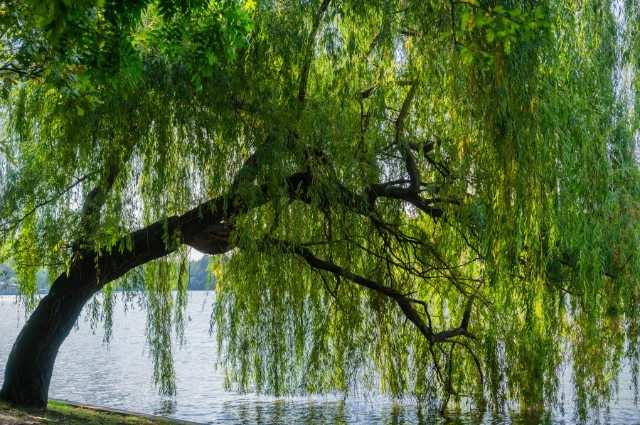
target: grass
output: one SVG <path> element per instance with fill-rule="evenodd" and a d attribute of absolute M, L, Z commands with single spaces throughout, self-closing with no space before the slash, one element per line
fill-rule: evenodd
<path fill-rule="evenodd" d="M 152 419 L 141 417 L 99 412 L 88 409 L 73 407 L 59 402 L 49 401 L 47 409 L 35 408 L 16 408 L 6 403 L 0 402 L 0 423 L 9 425 L 18 424 L 49 424 L 72 425 L 113 425 L 120 424 L 143 425 L 170 425 L 174 423 L 168 420 L 156 419 Z"/>

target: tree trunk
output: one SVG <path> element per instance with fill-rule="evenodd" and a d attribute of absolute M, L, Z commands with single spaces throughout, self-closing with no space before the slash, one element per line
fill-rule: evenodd
<path fill-rule="evenodd" d="M 4 380 L 0 395 L 0 399 L 6 400 L 18 405 L 27 406 L 43 407 L 47 405 L 49 387 L 58 350 L 78 319 L 83 307 L 88 300 L 100 287 L 93 278 L 93 282 L 87 281 L 81 283 L 87 289 L 79 291 L 76 285 L 64 284 L 60 282 L 53 286 L 49 294 L 42 299 L 15 341 L 6 366 Z"/>
<path fill-rule="evenodd" d="M 54 282 L 48 295 L 42 299 L 21 331 L 13 346 L 6 366 L 4 380 L 0 394 L 0 399 L 17 405 L 43 407 L 47 404 L 49 388 L 55 361 L 59 348 L 73 327 L 87 301 L 106 284 L 120 277 L 133 268 L 169 254 L 176 249 L 167 246 L 164 241 L 165 225 L 171 232 L 177 228 L 177 216 L 164 221 L 155 223 L 132 234 L 133 247 L 129 250 L 106 252 L 101 252 L 96 264 L 97 252 L 87 252 L 74 256 L 69 274 L 63 273 Z"/>
<path fill-rule="evenodd" d="M 43 407 L 47 405 L 49 387 L 55 361 L 59 348 L 76 322 L 86 302 L 105 285 L 123 276 L 127 271 L 153 260 L 166 256 L 177 249 L 176 245 L 167 243 L 167 236 L 178 234 L 181 242 L 207 254 L 216 255 L 227 252 L 232 248 L 229 242 L 231 227 L 224 223 L 228 217 L 244 213 L 265 203 L 266 197 L 253 203 L 237 202 L 232 193 L 203 203 L 178 217 L 172 216 L 132 233 L 110 251 L 86 252 L 74 256 L 69 273 L 60 275 L 53 284 L 50 293 L 42 299 L 22 330 L 13 346 L 6 366 L 4 382 L 0 391 L 0 399 L 18 405 Z M 286 187 L 292 197 L 311 183 L 308 173 L 296 173 L 286 178 Z M 269 193 L 267 185 L 256 187 L 261 194 Z M 117 246 L 128 246 L 130 241 L 130 249 L 118 250 Z"/>

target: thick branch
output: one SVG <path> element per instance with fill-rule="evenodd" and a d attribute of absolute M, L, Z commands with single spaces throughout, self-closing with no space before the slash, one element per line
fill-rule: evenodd
<path fill-rule="evenodd" d="M 94 188 L 89 192 L 84 202 L 82 210 L 81 227 L 81 231 L 79 239 L 76 244 L 79 249 L 81 244 L 85 243 L 90 234 L 95 233 L 99 224 L 101 215 L 101 210 L 107 198 L 108 194 L 111 190 L 119 173 L 120 167 L 112 164 L 106 177 L 98 182 Z"/>
<path fill-rule="evenodd" d="M 10 72 L 15 74 L 21 77 L 37 77 L 41 75 L 44 68 L 43 66 L 38 65 L 31 69 L 26 70 L 16 67 L 12 62 L 7 62 L 0 68 L 0 72 Z"/>
<path fill-rule="evenodd" d="M 88 194 L 83 204 L 81 215 L 80 232 L 74 246 L 78 250 L 87 249 L 82 245 L 86 245 L 91 235 L 96 234 L 101 218 L 101 211 L 118 177 L 126 165 L 134 150 L 136 138 L 135 136 L 136 126 L 133 120 L 133 109 L 129 109 L 129 138 L 122 151 L 118 152 L 113 152 L 106 162 L 107 171 L 106 175 L 96 182 L 95 186 Z"/>
<path fill-rule="evenodd" d="M 408 141 L 408 145 L 410 149 L 418 153 L 423 153 L 421 154 L 426 155 L 433 150 L 435 146 L 435 142 L 433 141 L 428 141 L 424 143 L 419 143 L 412 141 Z"/>
<path fill-rule="evenodd" d="M 203 203 L 179 216 L 173 216 L 156 222 L 142 229 L 133 232 L 122 238 L 116 248 L 79 252 L 72 261 L 68 277 L 65 272 L 53 283 L 52 292 L 59 281 L 61 285 L 77 285 L 77 290 L 95 292 L 108 283 L 119 278 L 131 269 L 174 252 L 182 244 L 188 245 L 204 253 L 215 255 L 229 251 L 232 247 L 229 240 L 232 229 L 226 222 L 231 218 L 248 212 L 268 202 L 268 196 L 254 197 L 251 203 L 237 195 L 229 193 Z M 310 185 L 310 176 L 306 173 L 296 173 L 283 180 L 290 196 L 300 196 L 301 188 Z M 266 195 L 269 191 L 268 185 L 256 186 L 256 190 Z"/>
<path fill-rule="evenodd" d="M 322 17 L 323 17 L 329 5 L 330 0 L 323 0 L 319 10 L 315 15 L 309 39 L 309 43 L 306 49 L 305 55 L 302 66 L 298 95 L 298 99 L 300 103 L 304 103 L 307 92 L 307 83 L 314 51 L 316 38 Z"/>
<path fill-rule="evenodd" d="M 406 166 L 410 179 L 410 184 L 408 189 L 409 193 L 416 194 L 420 187 L 420 173 L 412 153 L 408 142 L 401 143 L 402 133 L 404 128 L 404 124 L 412 101 L 415 95 L 415 85 L 411 85 L 403 103 L 397 119 L 396 120 L 396 142 L 400 148 L 405 158 Z"/>
<path fill-rule="evenodd" d="M 444 214 L 444 210 L 441 208 L 429 205 L 439 201 L 432 199 L 425 199 L 416 194 L 413 194 L 411 189 L 395 187 L 387 183 L 370 185 L 365 191 L 368 197 L 368 202 L 372 210 L 377 197 L 382 197 L 400 200 L 407 202 L 434 218 L 439 218 Z M 402 182 L 406 182 L 406 180 L 402 180 Z"/>
<path fill-rule="evenodd" d="M 467 328 L 458 328 L 435 333 L 432 330 L 422 319 L 413 306 L 415 301 L 399 291 L 393 288 L 378 283 L 340 267 L 335 264 L 318 258 L 307 248 L 299 244 L 294 244 L 287 241 L 272 240 L 271 242 L 277 246 L 281 246 L 283 251 L 298 255 L 304 259 L 311 268 L 318 270 L 322 270 L 347 279 L 359 285 L 375 291 L 392 299 L 397 303 L 407 318 L 414 324 L 427 340 L 433 343 L 439 342 L 443 342 L 453 337 L 462 335 L 474 339 L 474 336 L 468 332 Z"/>
<path fill-rule="evenodd" d="M 476 295 L 478 292 L 484 281 L 480 279 L 480 282 L 476 288 L 469 297 L 466 308 L 463 314 L 463 317 L 461 323 L 460 328 L 464 329 L 468 329 L 471 312 Z"/>

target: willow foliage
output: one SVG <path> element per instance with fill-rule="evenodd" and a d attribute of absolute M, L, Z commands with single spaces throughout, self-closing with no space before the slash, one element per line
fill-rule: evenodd
<path fill-rule="evenodd" d="M 559 372 L 569 366 L 576 389 L 576 404 L 583 419 L 612 400 L 623 361 L 630 363 L 637 392 L 640 352 L 638 341 L 639 301 L 637 120 L 640 11 L 635 1 L 373 1 L 273 2 L 250 4 L 246 40 L 225 56 L 219 51 L 203 66 L 194 45 L 206 46 L 201 32 L 185 30 L 170 47 L 161 43 L 174 22 L 151 7 L 127 28 L 146 37 L 146 44 L 132 44 L 141 66 L 119 69 L 132 83 L 122 84 L 107 79 L 99 61 L 86 64 L 87 88 L 65 98 L 57 81 L 24 80 L 9 87 L 2 113 L 3 160 L 0 174 L 3 259 L 13 258 L 24 293 L 32 296 L 35 265 L 61 274 L 84 248 L 104 253 L 127 248 L 132 230 L 179 215 L 200 204 L 221 205 L 229 252 L 218 260 L 217 298 L 213 321 L 229 388 L 269 394 L 357 393 L 381 390 L 395 397 L 411 396 L 436 407 L 468 397 L 477 405 L 499 410 L 514 405 L 551 408 L 558 404 Z M 158 364 L 156 379 L 171 394 L 171 329 L 181 324 L 185 287 L 184 248 L 177 254 L 130 272 L 122 286 L 147 291 L 149 344 Z M 167 230 L 165 244 L 175 251 L 187 238 Z M 94 192 L 100 194 L 99 208 L 87 209 Z M 178 300 L 169 295 L 177 286 Z"/>

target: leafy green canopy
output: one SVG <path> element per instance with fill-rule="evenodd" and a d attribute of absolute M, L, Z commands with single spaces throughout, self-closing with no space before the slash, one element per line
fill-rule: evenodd
<path fill-rule="evenodd" d="M 233 58 L 238 50 L 246 46 L 246 34 L 252 27 L 252 21 L 248 13 L 254 8 L 254 2 L 241 3 L 229 0 L 218 1 L 142 0 L 129 1 L 121 0 L 29 0 L 4 2 L 0 7 L 0 24 L 3 30 L 1 38 L 0 69 L 2 76 L 2 92 L 6 95 L 19 79 L 30 79 L 37 84 L 53 85 L 69 106 L 75 107 L 80 115 L 101 101 L 99 93 L 107 90 L 125 95 L 142 77 L 144 57 L 156 57 L 182 63 L 190 68 L 192 81 L 200 88 L 200 77 L 211 77 L 211 66 L 221 58 Z"/>
<path fill-rule="evenodd" d="M 193 2 L 193 8 L 159 2 L 88 3 L 64 16 L 64 32 L 55 19 L 43 20 L 27 1 L 3 4 L 5 98 L 1 128 L 5 151 L 0 175 L 3 258 L 12 258 L 25 294 L 33 294 L 35 267 L 48 266 L 51 276 L 65 271 L 78 253 L 119 250 L 131 243 L 128 232 L 210 201 L 222 199 L 230 253 L 218 264 L 217 299 L 213 319 L 229 387 L 271 394 L 383 391 L 397 397 L 411 396 L 434 406 L 466 398 L 489 408 L 556 406 L 560 371 L 570 365 L 579 413 L 583 419 L 611 401 L 623 360 L 630 364 L 636 389 L 640 363 L 638 257 L 637 79 L 640 14 L 636 1 L 542 1 L 467 2 L 325 0 L 321 2 L 266 1 L 256 4 Z M 157 361 L 156 378 L 164 392 L 172 393 L 171 327 L 180 328 L 184 304 L 186 252 L 182 247 L 173 255 L 135 270 L 123 279 L 131 290 L 146 289 L 149 343 Z M 166 234 L 167 246 L 181 243 L 180 234 Z M 105 303 L 108 312 L 114 296 L 107 285 Z"/>

